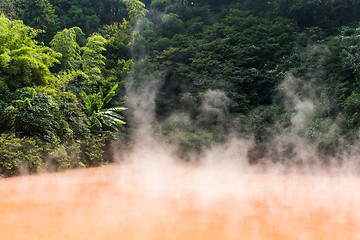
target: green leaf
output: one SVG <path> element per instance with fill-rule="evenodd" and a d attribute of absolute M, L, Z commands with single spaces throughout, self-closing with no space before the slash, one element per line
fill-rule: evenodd
<path fill-rule="evenodd" d="M 81 90 L 81 94 L 83 98 L 85 107 L 87 110 L 88 111 L 88 115 L 92 114 L 91 113 L 91 109 L 92 105 L 89 97 L 83 90 Z"/>
<path fill-rule="evenodd" d="M 129 109 L 125 107 L 113 107 L 115 108 L 110 108 L 106 110 L 109 111 L 114 111 L 118 112 L 123 111 Z"/>
<path fill-rule="evenodd" d="M 104 112 L 102 115 L 107 116 L 108 115 L 119 119 L 123 119 L 124 117 L 119 114 L 115 112 L 109 111 Z"/>
<path fill-rule="evenodd" d="M 94 125 L 100 129 L 102 128 L 102 124 L 99 119 L 95 116 L 91 116 L 93 117 L 90 117 L 91 122 L 95 123 L 93 125 L 94 127 Z"/>
<path fill-rule="evenodd" d="M 112 117 L 114 116 L 107 115 L 103 115 L 101 116 L 107 120 L 106 122 L 105 120 L 104 122 L 106 125 L 107 121 L 113 122 L 116 122 L 114 123 L 122 125 L 126 124 L 126 122 L 118 118 Z"/>
<path fill-rule="evenodd" d="M 115 90 L 117 89 L 118 85 L 117 83 L 108 93 L 104 99 L 103 98 L 103 102 L 106 104 L 110 101 L 111 101 L 112 98 L 115 94 Z"/>

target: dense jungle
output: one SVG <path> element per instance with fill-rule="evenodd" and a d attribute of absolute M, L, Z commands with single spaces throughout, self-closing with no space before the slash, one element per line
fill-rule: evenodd
<path fill-rule="evenodd" d="M 345 159 L 341 157 L 359 150 L 360 104 L 360 0 L 301 0 L 297 1 L 281 0 L 143 0 L 1 0 L 0 8 L 0 178 L 44 171 L 57 171 L 71 168 L 99 166 L 113 162 L 113 153 L 130 147 L 138 125 L 137 111 L 144 111 L 142 121 L 151 125 L 152 134 L 163 141 L 176 145 L 179 157 L 188 162 L 190 155 L 201 154 L 202 150 L 233 138 L 250 139 L 254 143 L 248 152 L 248 161 L 253 164 L 269 161 L 281 164 L 303 164 L 296 151 L 299 142 L 313 147 L 316 158 L 326 164 L 333 158 L 341 165 Z M 145 105 L 149 100 L 145 92 L 150 88 L 156 88 L 153 105 Z M 132 98 L 136 95 L 141 98 L 134 104 Z M 147 117 L 147 110 L 153 112 L 153 117 Z M 135 94 L 129 94 L 129 89 L 136 89 Z"/>

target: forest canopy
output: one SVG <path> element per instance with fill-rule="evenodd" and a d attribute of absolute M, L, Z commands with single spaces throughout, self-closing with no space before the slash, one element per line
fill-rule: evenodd
<path fill-rule="evenodd" d="M 360 116 L 360 0 L 317 1 L 313 0 L 290 1 L 286 0 L 221 0 L 101 0 L 1 0 L 0 8 L 0 176 L 12 176 L 25 172 L 34 173 L 44 169 L 62 170 L 67 168 L 104 165 L 112 161 L 112 142 L 117 141 L 123 144 L 130 142 L 137 125 L 131 121 L 134 110 L 126 94 L 127 81 L 132 78 L 139 87 L 147 81 L 143 75 L 161 79 L 155 98 L 156 135 L 179 146 L 180 152 L 200 153 L 202 149 L 224 141 L 235 131 L 238 138 L 253 138 L 255 143 L 248 155 L 249 161 L 255 163 L 266 159 L 287 164 L 298 162 L 292 141 L 274 143 L 273 139 L 285 133 L 290 133 L 313 145 L 325 164 L 328 158 L 354 151 L 359 138 Z"/>

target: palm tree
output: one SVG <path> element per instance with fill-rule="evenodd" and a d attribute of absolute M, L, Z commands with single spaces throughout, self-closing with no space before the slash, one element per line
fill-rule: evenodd
<path fill-rule="evenodd" d="M 88 96 L 82 89 L 81 94 L 83 99 L 86 110 L 87 115 L 91 123 L 91 128 L 95 127 L 102 130 L 105 125 L 111 128 L 116 131 L 120 128 L 118 127 L 127 123 L 121 119 L 125 118 L 117 112 L 123 111 L 128 109 L 123 107 L 104 108 L 107 103 L 109 103 L 115 94 L 115 91 L 119 84 L 117 84 L 106 94 L 105 98 L 100 86 L 99 93 Z"/>

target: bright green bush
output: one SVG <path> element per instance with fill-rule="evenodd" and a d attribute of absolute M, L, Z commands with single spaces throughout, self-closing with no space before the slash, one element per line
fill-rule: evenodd
<path fill-rule="evenodd" d="M 60 54 L 45 46 L 37 43 L 34 39 L 40 31 L 36 30 L 24 25 L 22 21 L 11 21 L 3 15 L 0 15 L 0 24 L 1 28 L 0 35 L 0 74 L 10 90 L 12 91 L 18 88 L 22 87 L 38 85 L 45 85 L 54 81 L 54 76 L 51 74 L 50 69 L 55 63 L 59 63 L 58 59 Z"/>
<path fill-rule="evenodd" d="M 42 160 L 42 149 L 37 145 L 36 145 L 35 141 L 29 138 L 18 138 L 14 135 L 8 134 L 0 134 L 0 177 L 7 177 L 17 175 L 21 173 L 34 173 L 41 169 L 45 166 Z"/>

